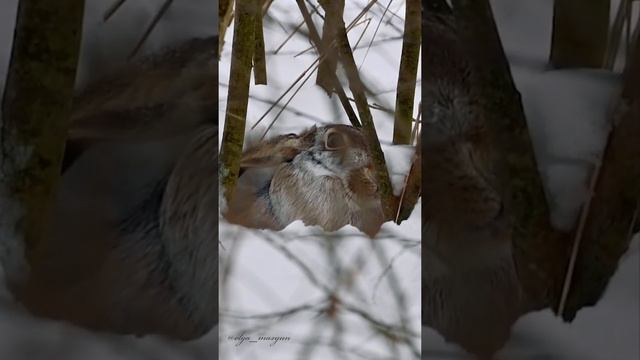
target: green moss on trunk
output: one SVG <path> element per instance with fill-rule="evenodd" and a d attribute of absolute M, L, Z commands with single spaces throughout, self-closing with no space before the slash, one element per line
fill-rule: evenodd
<path fill-rule="evenodd" d="M 18 232 L 24 236 L 28 260 L 33 261 L 33 251 L 41 237 L 46 222 L 47 214 L 58 179 L 66 135 L 70 119 L 73 91 L 80 44 L 84 6 L 84 0 L 71 0 L 59 2 L 44 0 L 21 0 L 19 4 L 13 47 L 3 102 L 3 117 L 0 136 L 2 155 L 1 180 L 8 190 L 25 209 L 24 219 L 19 223 Z"/>
<path fill-rule="evenodd" d="M 234 35 L 233 39 L 231 64 L 225 123 L 220 159 L 220 183 L 224 190 L 224 195 L 228 201 L 235 187 L 239 172 L 239 168 L 243 145 L 252 65 L 255 47 L 255 19 L 258 8 L 258 0 L 236 2 Z"/>

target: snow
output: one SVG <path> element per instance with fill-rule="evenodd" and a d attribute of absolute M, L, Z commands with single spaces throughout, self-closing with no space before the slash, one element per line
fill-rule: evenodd
<path fill-rule="evenodd" d="M 610 128 L 609 122 L 612 114 L 610 106 L 616 98 L 619 90 L 619 75 L 597 70 L 573 70 L 551 71 L 533 67 L 522 68 L 516 65 L 513 68 L 514 79 L 523 98 L 523 104 L 542 177 L 549 196 L 553 224 L 559 229 L 570 230 L 576 221 L 580 205 L 585 200 L 586 188 L 593 168 L 604 148 L 607 134 Z"/>
<path fill-rule="evenodd" d="M 221 326 L 223 334 L 220 345 L 221 358 L 230 359 L 262 359 L 299 359 L 298 355 L 309 341 L 319 346 L 311 359 L 335 358 L 334 348 L 325 344 L 331 344 L 334 329 L 333 321 L 341 323 L 340 339 L 344 348 L 369 354 L 370 358 L 380 358 L 393 355 L 385 341 L 371 329 L 371 324 L 345 310 L 339 312 L 336 319 L 326 320 L 319 312 L 321 307 L 314 307 L 312 311 L 301 312 L 289 318 L 277 319 L 265 322 L 259 319 L 249 319 L 235 317 L 283 312 L 301 305 L 314 304 L 325 297 L 324 286 L 335 290 L 341 300 L 366 312 L 386 323 L 399 325 L 403 316 L 409 321 L 410 328 L 416 335 L 412 341 L 419 350 L 419 334 L 421 306 L 420 297 L 420 219 L 421 207 L 419 202 L 409 219 L 399 225 L 386 223 L 376 239 L 370 240 L 350 225 L 335 232 L 326 233 L 316 226 L 306 226 L 298 220 L 279 232 L 249 229 L 220 221 L 221 252 L 220 257 L 221 269 L 230 267 L 228 283 L 221 282 Z M 287 336 L 292 340 L 278 344 L 275 349 L 269 349 L 266 344 L 240 346 L 228 336 Z M 384 276 L 390 265 L 400 283 L 391 285 Z M 403 348 L 398 359 L 413 359 L 409 350 Z M 404 296 L 404 305 L 399 309 L 394 291 Z M 386 257 L 386 261 L 377 259 L 375 245 Z M 357 358 L 345 353 L 346 359 Z M 260 328 L 252 332 L 245 329 Z"/>
<path fill-rule="evenodd" d="M 420 220 L 421 206 L 418 202 L 410 218 L 399 225 L 386 223 L 376 238 L 372 241 L 350 225 L 332 233 L 326 233 L 316 226 L 306 226 L 298 220 L 280 232 L 248 229 L 220 221 L 220 269 L 230 268 L 230 275 L 226 283 L 222 270 L 220 290 L 221 332 L 220 357 L 225 359 L 332 359 L 340 356 L 344 359 L 414 358 L 410 348 L 420 349 L 420 324 L 421 304 Z M 294 36 L 277 55 L 271 54 L 303 19 L 294 2 L 274 2 L 268 12 L 283 25 L 265 20 L 268 86 L 251 86 L 246 129 L 247 139 L 261 138 L 278 111 L 277 107 L 258 124 L 259 119 L 269 108 L 271 100 L 278 99 L 286 90 L 316 59 L 315 51 L 299 54 L 310 46 L 308 40 L 299 34 Z M 367 46 L 387 3 L 373 7 L 365 19 L 371 18 L 368 29 L 354 55 L 365 84 L 379 95 L 372 102 L 387 108 L 394 108 L 398 69 L 400 61 L 402 21 L 388 13 L 375 39 L 392 39 L 373 46 L 367 54 Z M 315 72 L 287 106 L 294 111 L 284 111 L 267 133 L 267 137 L 293 132 L 298 133 L 307 127 L 332 123 L 349 123 L 336 96 L 330 98 L 316 85 Z M 406 320 L 408 329 L 412 332 L 411 345 L 399 344 L 397 350 L 373 330 L 371 324 L 349 310 L 340 310 L 334 319 L 327 319 L 317 307 L 283 319 L 257 320 L 238 317 L 280 312 L 303 305 L 315 304 L 327 296 L 323 285 L 335 290 L 340 299 L 381 321 L 399 326 Z M 395 195 L 400 194 L 412 161 L 415 147 L 392 145 L 393 115 L 373 108 L 372 113 L 388 166 Z M 230 46 L 234 25 L 227 30 L 225 46 L 220 63 L 220 127 L 223 128 L 230 63 Z M 289 336 L 290 340 L 270 347 L 266 344 L 239 345 L 233 336 Z M 347 1 L 345 8 L 345 24 L 349 23 L 365 5 L 366 1 Z M 352 45 L 356 43 L 366 25 L 358 25 L 349 34 Z M 389 10 L 404 17 L 404 5 L 393 3 Z M 308 346 L 314 350 L 305 357 L 301 356 Z M 280 103 L 285 104 L 291 97 L 289 93 Z M 418 82 L 415 94 L 422 93 Z M 392 25 L 385 23 L 390 17 Z"/>
<path fill-rule="evenodd" d="M 640 309 L 637 302 L 640 297 L 640 236 L 636 236 L 627 253 L 623 256 L 617 272 L 612 278 L 603 297 L 596 306 L 582 309 L 571 324 L 564 323 L 548 310 L 529 314 L 520 319 L 514 326 L 512 340 L 500 354 L 497 359 L 532 358 L 543 355 L 550 359 L 567 360 L 577 359 L 592 360 L 627 360 L 640 358 L 640 350 L 638 340 L 640 336 Z"/>
<path fill-rule="evenodd" d="M 640 358 L 640 310 L 638 299 L 640 299 L 640 233 L 632 241 L 629 251 L 623 256 L 618 270 L 611 280 L 603 296 L 597 306 L 586 308 L 578 312 L 576 319 L 571 323 L 565 323 L 549 310 L 545 310 L 527 314 L 518 320 L 512 329 L 511 338 L 504 348 L 496 355 L 496 360 L 532 360 L 536 359 L 561 360 L 627 360 Z M 441 360 L 450 359 L 474 359 L 457 346 L 445 342 L 443 338 L 432 329 L 423 328 L 423 359 Z"/>
<path fill-rule="evenodd" d="M 35 318 L 14 302 L 5 286 L 0 286 L 0 358 L 13 360 L 24 359 L 59 359 L 78 360 L 93 359 L 97 360 L 122 359 L 149 359 L 168 360 L 172 359 L 207 360 L 211 359 L 211 354 L 217 354 L 217 327 L 213 329 L 204 337 L 192 342 L 181 343 L 154 336 L 139 338 L 98 333 L 94 333 L 65 323 Z M 4 273 L 0 266 L 0 284 L 4 284 Z"/>
<path fill-rule="evenodd" d="M 612 116 L 612 105 L 617 97 L 620 84 L 620 61 L 615 72 L 588 69 L 548 70 L 547 63 L 550 47 L 553 11 L 553 0 L 528 1 L 524 0 L 491 0 L 494 15 L 516 85 L 521 94 L 525 113 L 539 168 L 550 206 L 553 225 L 559 229 L 570 230 L 575 224 L 581 205 L 586 198 L 587 185 L 594 165 L 600 158 L 610 126 L 609 122 Z M 594 307 L 581 310 L 573 322 L 567 324 L 547 310 L 525 315 L 514 325 L 511 338 L 502 351 L 496 356 L 496 360 L 529 359 L 571 360 L 624 360 L 640 358 L 638 340 L 640 336 L 640 236 L 636 236 L 632 245 L 621 261 L 601 301 Z M 458 347 L 447 343 L 433 330 L 423 328 L 423 359 L 463 359 L 472 358 Z M 612 0 L 612 19 L 619 2 Z M 634 7 L 634 18 L 638 17 L 639 6 Z"/>
<path fill-rule="evenodd" d="M 170 359 L 209 360 L 218 353 L 218 327 L 214 328 L 205 336 L 195 341 L 181 343 L 155 336 L 139 338 L 92 332 L 61 322 L 35 318 L 17 304 L 6 287 L 6 278 L 21 273 L 19 255 L 22 251 L 19 243 L 13 241 L 12 226 L 5 225 L 20 214 L 19 209 L 9 203 L 0 188 L 0 258 L 4 266 L 0 266 L 0 359 L 18 360 L 23 359 L 94 359 L 98 360 L 117 359 Z M 103 22 L 101 18 L 106 9 L 113 1 L 87 0 L 80 61 L 76 84 L 79 89 L 90 81 L 98 78 L 124 62 L 164 0 L 143 0 L 127 1 L 120 11 L 108 22 Z M 141 50 L 142 55 L 190 38 L 211 36 L 217 32 L 217 3 L 206 0 L 175 1 Z M 134 200 L 130 189 L 141 184 L 142 167 L 150 173 L 162 165 L 162 154 L 150 161 L 140 161 L 147 154 L 160 154 L 167 149 L 167 144 L 150 144 L 146 146 L 134 148 L 140 158 L 132 157 L 126 150 L 105 146 L 92 149 L 85 161 L 99 160 L 112 165 L 117 162 L 128 169 L 127 177 L 117 180 L 112 176 L 104 176 L 109 183 L 111 194 L 116 194 L 112 201 L 125 206 Z M 9 63 L 18 0 L 0 0 L 0 98 L 3 92 Z M 84 187 L 77 194 L 91 198 L 96 194 L 89 191 L 96 185 L 82 182 L 83 178 L 79 174 L 64 182 L 63 188 Z"/>

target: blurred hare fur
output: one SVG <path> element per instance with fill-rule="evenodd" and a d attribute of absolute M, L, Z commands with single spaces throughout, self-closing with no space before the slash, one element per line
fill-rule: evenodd
<path fill-rule="evenodd" d="M 460 344 L 467 350 L 483 358 L 490 358 L 508 339 L 511 327 L 520 314 L 522 301 L 519 283 L 512 256 L 511 236 L 507 218 L 503 213 L 503 203 L 494 174 L 495 154 L 489 142 L 481 107 L 476 100 L 480 97 L 470 75 L 472 70 L 459 42 L 451 10 L 441 9 L 439 13 L 427 11 L 425 36 L 433 51 L 424 59 L 430 71 L 426 73 L 425 91 L 424 166 L 428 173 L 423 177 L 424 205 L 423 240 L 426 247 L 423 260 L 423 323 L 439 331 L 446 339 Z"/>
<path fill-rule="evenodd" d="M 371 157 L 363 135 L 358 129 L 345 125 L 330 125 L 318 128 L 314 126 L 298 135 L 292 134 L 279 136 L 244 151 L 241 163 L 243 169 L 237 188 L 226 215 L 229 220 L 249 227 L 281 229 L 297 219 L 308 225 L 320 225 L 325 231 L 334 231 L 349 223 L 371 236 L 375 235 L 384 220 L 376 182 L 371 169 Z"/>
<path fill-rule="evenodd" d="M 155 161 L 154 152 L 130 152 L 118 159 L 111 155 L 83 160 L 83 154 L 74 154 L 80 164 L 75 168 L 72 161 L 68 161 L 70 171 L 63 174 L 61 188 L 52 212 L 50 231 L 36 249 L 28 280 L 17 292 L 17 297 L 35 314 L 68 321 L 94 329 L 139 334 L 154 333 L 181 339 L 192 339 L 204 334 L 218 322 L 217 168 L 217 38 L 192 40 L 164 52 L 127 65 L 112 75 L 93 84 L 76 97 L 69 143 L 79 142 L 90 147 L 100 142 L 115 148 L 153 142 L 160 145 L 163 161 Z M 144 186 L 125 184 L 126 192 L 114 190 L 117 179 L 129 176 L 121 166 L 126 158 L 138 158 L 140 164 L 152 163 L 158 166 L 146 174 L 142 172 L 133 179 Z M 111 163 L 103 159 L 117 159 Z M 83 187 L 92 191 L 83 193 Z"/>

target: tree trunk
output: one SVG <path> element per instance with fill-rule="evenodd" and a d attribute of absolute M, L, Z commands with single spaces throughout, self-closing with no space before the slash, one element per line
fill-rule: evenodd
<path fill-rule="evenodd" d="M 406 3 L 405 26 L 403 38 L 403 43 L 400 67 L 397 88 L 396 104 L 394 120 L 393 144 L 410 144 L 413 119 L 413 109 L 421 41 L 421 2 L 417 0 L 408 0 Z"/>
<path fill-rule="evenodd" d="M 345 92 L 339 80 L 335 71 L 327 73 L 330 79 L 323 79 L 320 75 L 320 70 L 324 68 L 326 72 L 326 67 L 322 67 L 322 63 L 327 60 L 326 48 L 324 49 L 323 41 L 317 31 L 309 13 L 303 0 L 295 0 L 298 6 L 306 24 L 309 30 L 309 37 L 313 44 L 316 48 L 320 57 L 320 65 L 318 69 L 319 72 L 316 83 L 327 91 L 332 88 L 337 94 L 340 102 L 344 109 L 349 120 L 354 127 L 361 127 L 360 122 L 351 105 L 350 101 Z M 331 45 L 335 48 L 335 42 Z"/>
<path fill-rule="evenodd" d="M 569 320 L 573 319 L 580 308 L 595 304 L 603 294 L 609 280 L 616 270 L 621 257 L 627 249 L 634 231 L 634 218 L 637 214 L 640 196 L 640 42 L 636 38 L 631 59 L 626 68 L 622 95 L 612 121 L 613 127 L 602 160 L 601 168 L 596 186 L 593 200 L 581 241 L 566 309 L 562 315 Z"/>
<path fill-rule="evenodd" d="M 553 29 L 550 62 L 555 68 L 578 67 L 599 68 L 604 65 L 609 29 L 610 0 L 593 0 L 589 1 L 575 0 L 554 0 Z"/>
<path fill-rule="evenodd" d="M 73 0 L 58 2 L 43 0 L 21 0 L 18 9 L 12 54 L 2 106 L 3 117 L 0 121 L 0 206 L 0 228 L 3 232 L 0 236 L 3 243 L 2 257 L 10 257 L 7 272 L 11 283 L 19 282 L 19 278 L 24 275 L 16 262 L 23 254 L 11 253 L 11 247 L 20 252 L 22 241 L 26 247 L 26 259 L 30 262 L 46 223 L 46 216 L 58 180 L 66 135 L 70 119 L 73 92 L 82 31 L 84 0 Z"/>
<path fill-rule="evenodd" d="M 360 118 L 362 125 L 362 130 L 367 140 L 373 161 L 374 169 L 384 213 L 386 220 L 395 219 L 395 212 L 396 200 L 394 196 L 384 156 L 376 130 L 375 126 L 363 85 L 354 59 L 344 23 L 341 17 L 339 23 L 340 28 L 337 32 L 337 42 L 339 58 L 344 67 Z"/>
<path fill-rule="evenodd" d="M 259 0 L 250 0 L 248 1 L 240 1 L 236 4 L 235 15 L 235 22 L 231 64 L 225 123 L 220 159 L 220 183 L 224 190 L 224 195 L 228 202 L 234 191 L 240 168 L 240 159 L 243 147 L 252 64 L 255 48 L 255 18 L 260 13 Z"/>
<path fill-rule="evenodd" d="M 218 58 L 220 57 L 224 44 L 226 31 L 230 24 L 233 18 L 233 10 L 234 0 L 219 0 L 218 15 L 219 22 L 218 25 L 218 34 L 219 38 L 218 49 Z"/>

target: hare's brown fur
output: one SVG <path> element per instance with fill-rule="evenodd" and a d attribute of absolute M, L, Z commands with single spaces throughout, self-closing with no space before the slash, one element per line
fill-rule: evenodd
<path fill-rule="evenodd" d="M 63 223 L 52 223 L 56 235 L 44 239 L 37 251 L 37 261 L 33 263 L 28 281 L 19 289 L 18 298 L 35 314 L 68 321 L 91 328 L 121 333 L 160 334 L 181 339 L 191 339 L 204 334 L 218 322 L 217 297 L 217 157 L 216 38 L 191 40 L 176 48 L 125 67 L 112 76 L 97 82 L 76 98 L 70 140 L 79 140 L 89 144 L 95 140 L 142 142 L 179 137 L 186 139 L 177 141 L 163 174 L 149 182 L 152 188 L 129 214 L 121 213 L 109 194 L 96 194 L 97 200 L 86 198 L 82 200 L 93 205 L 84 212 L 66 204 L 78 201 L 76 194 L 61 194 L 56 208 L 72 210 L 68 215 L 76 221 L 52 216 Z M 99 164 L 91 165 L 84 178 L 97 183 L 101 182 Z M 119 168 L 107 175 L 117 177 Z"/>
<path fill-rule="evenodd" d="M 423 323 L 438 330 L 447 340 L 457 342 L 469 351 L 486 358 L 502 347 L 509 335 L 511 326 L 521 313 L 521 291 L 512 257 L 511 237 L 508 220 L 503 213 L 503 201 L 495 175 L 495 154 L 491 148 L 482 108 L 476 100 L 480 95 L 472 77 L 472 70 L 458 40 L 452 14 L 445 11 L 439 14 L 427 13 L 426 36 L 433 50 L 425 59 L 428 69 L 426 84 L 424 142 L 424 166 L 427 172 L 423 178 L 424 204 L 423 242 L 426 247 L 423 262 Z"/>
<path fill-rule="evenodd" d="M 352 127 L 344 125 L 331 125 L 319 128 L 313 127 L 297 136 L 279 137 L 252 148 L 243 154 L 243 161 L 247 158 L 260 158 L 269 169 L 247 169 L 239 179 L 239 190 L 231 203 L 227 217 L 233 222 L 237 222 L 250 227 L 281 229 L 293 221 L 300 220 L 309 225 L 319 225 L 328 231 L 336 230 L 348 224 L 354 225 L 369 235 L 375 234 L 383 221 L 380 199 L 377 195 L 377 185 L 370 169 L 371 161 L 368 148 L 360 131 Z M 333 134 L 346 143 L 338 149 L 328 150 L 325 145 L 326 137 Z M 255 179 L 259 170 L 262 182 L 251 183 L 251 179 Z"/>

